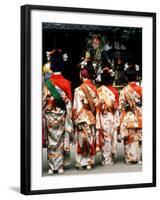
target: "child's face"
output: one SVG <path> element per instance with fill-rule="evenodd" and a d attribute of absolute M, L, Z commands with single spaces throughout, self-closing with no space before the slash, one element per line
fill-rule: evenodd
<path fill-rule="evenodd" d="M 122 60 L 119 58 L 117 63 L 120 65 L 121 63 L 122 65 Z"/>
<path fill-rule="evenodd" d="M 92 43 L 92 45 L 93 49 L 97 49 L 100 43 L 100 41 L 96 38 L 95 38 Z"/>

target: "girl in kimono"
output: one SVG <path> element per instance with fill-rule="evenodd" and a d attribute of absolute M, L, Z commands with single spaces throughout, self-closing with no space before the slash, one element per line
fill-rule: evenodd
<path fill-rule="evenodd" d="M 45 126 L 45 134 L 47 146 L 48 169 L 48 174 L 54 174 L 52 173 L 57 172 L 60 174 L 64 172 L 64 160 L 65 152 L 69 152 L 70 148 L 70 136 L 73 130 L 72 121 L 71 89 L 70 82 L 64 78 L 61 74 L 64 65 L 63 61 L 62 52 L 59 50 L 55 50 L 50 53 L 51 68 L 52 72 L 51 78 L 44 82 L 43 89 L 43 119 Z"/>
<path fill-rule="evenodd" d="M 98 97 L 99 97 L 100 105 L 98 110 L 96 119 L 97 119 L 96 127 L 97 131 L 96 138 L 97 142 L 96 143 L 97 145 L 96 150 L 97 152 L 101 151 L 102 157 L 102 165 L 106 166 L 107 165 L 112 165 L 114 162 L 114 157 L 116 153 L 117 135 L 117 129 L 119 125 L 118 101 L 119 98 L 117 89 L 113 88 L 112 85 L 114 78 L 114 76 L 112 76 L 112 71 L 108 69 L 104 70 L 101 76 L 102 80 L 102 86 L 97 89 Z"/>
<path fill-rule="evenodd" d="M 142 87 L 137 84 L 136 82 L 137 78 L 137 74 L 136 69 L 132 68 L 128 68 L 126 71 L 126 76 L 128 83 L 128 85 L 121 90 L 119 100 L 119 108 L 121 112 L 120 119 L 120 131 L 119 140 L 123 140 L 124 142 L 124 146 L 125 160 L 126 164 L 141 164 L 142 150 Z"/>
<path fill-rule="evenodd" d="M 89 170 L 93 167 L 95 160 L 94 161 L 95 153 L 95 127 L 96 121 L 95 117 L 96 113 L 96 106 L 98 105 L 97 92 L 96 88 L 93 84 L 91 80 L 95 78 L 95 72 L 92 64 L 93 64 L 91 60 L 88 59 L 81 62 L 80 78 L 83 83 L 78 87 L 75 90 L 74 96 L 73 111 L 73 118 L 75 126 L 75 130 L 76 152 L 76 167 L 79 169 L 85 168 Z"/>

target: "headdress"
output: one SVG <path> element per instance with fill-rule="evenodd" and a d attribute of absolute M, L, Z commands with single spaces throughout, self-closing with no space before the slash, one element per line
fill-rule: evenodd
<path fill-rule="evenodd" d="M 87 58 L 85 59 L 83 59 L 81 63 L 78 65 L 80 68 L 80 72 L 82 77 L 90 79 L 95 79 L 96 77 L 95 69 L 94 68 L 94 64 L 92 60 Z"/>
<path fill-rule="evenodd" d="M 47 58 L 50 62 L 51 70 L 54 72 L 61 72 L 63 70 L 64 66 L 64 62 L 66 62 L 68 58 L 68 56 L 65 52 L 65 54 L 63 54 L 61 49 L 55 49 L 49 52 L 46 52 Z"/>

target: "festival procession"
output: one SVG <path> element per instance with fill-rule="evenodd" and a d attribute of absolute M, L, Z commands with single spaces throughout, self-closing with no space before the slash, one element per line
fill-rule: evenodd
<path fill-rule="evenodd" d="M 116 39 L 105 39 L 102 34 L 90 34 L 86 40 L 83 50 L 79 54 L 79 59 L 75 66 L 68 66 L 67 62 L 74 59 L 65 48 L 53 47 L 49 48 L 43 53 L 45 57 L 45 62 L 42 67 L 42 75 L 43 79 L 42 88 L 42 145 L 46 150 L 47 170 L 46 175 L 65 174 L 67 170 L 90 171 L 101 166 L 112 168 L 117 162 L 119 154 L 117 147 L 120 143 L 123 148 L 123 161 L 124 165 L 142 165 L 142 67 L 137 61 L 135 55 L 127 53 L 127 45 L 118 43 Z M 74 163 L 70 168 L 65 166 L 66 159 L 70 162 Z M 96 155 L 99 155 L 99 162 L 96 162 Z M 74 157 L 70 156 L 71 150 Z M 119 50 L 115 51 L 116 47 Z"/>

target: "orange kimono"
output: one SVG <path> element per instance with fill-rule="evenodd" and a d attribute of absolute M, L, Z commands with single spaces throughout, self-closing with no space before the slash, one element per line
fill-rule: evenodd
<path fill-rule="evenodd" d="M 99 99 L 100 105 L 100 106 L 97 112 L 96 119 L 96 127 L 97 131 L 96 136 L 97 143 L 96 141 L 97 147 L 97 148 L 101 150 L 102 156 L 102 165 L 112 165 L 114 156 L 116 154 L 117 134 L 117 128 L 119 125 L 119 114 L 117 109 L 118 107 L 118 91 L 111 86 L 108 87 L 104 85 L 102 85 L 97 91 Z"/>
<path fill-rule="evenodd" d="M 92 83 L 91 80 L 85 80 L 82 85 L 75 89 L 74 97 L 73 110 L 73 119 L 75 126 L 75 130 L 76 150 L 76 165 L 78 168 L 82 167 L 93 166 L 95 161 L 94 159 L 95 153 L 95 127 L 96 121 L 95 116 L 96 106 L 98 102 L 97 96 L 97 92 L 95 87 Z"/>
<path fill-rule="evenodd" d="M 119 100 L 119 108 L 121 112 L 120 119 L 120 139 L 124 139 L 125 162 L 128 164 L 141 163 L 142 151 L 141 153 L 142 147 L 142 87 L 137 85 L 135 82 L 131 82 L 125 87 L 121 90 Z"/>

